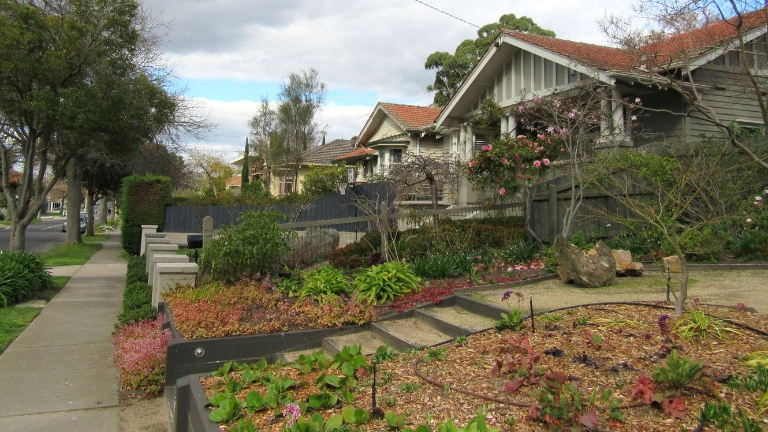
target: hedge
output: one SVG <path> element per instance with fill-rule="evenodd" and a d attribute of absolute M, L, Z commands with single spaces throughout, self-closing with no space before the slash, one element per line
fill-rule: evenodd
<path fill-rule="evenodd" d="M 133 255 L 140 254 L 141 230 L 141 225 L 158 225 L 158 231 L 162 231 L 165 214 L 165 205 L 170 202 L 171 194 L 170 178 L 152 175 L 143 176 L 133 175 L 123 179 L 122 214 L 121 238 L 123 249 Z"/>

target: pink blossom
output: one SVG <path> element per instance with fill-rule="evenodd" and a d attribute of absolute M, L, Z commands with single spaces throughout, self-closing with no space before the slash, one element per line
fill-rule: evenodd
<path fill-rule="evenodd" d="M 115 363 L 120 373 L 121 382 L 124 389 L 137 389 L 147 385 L 148 378 L 155 376 L 163 376 L 165 368 L 166 356 L 166 347 L 171 338 L 170 330 L 162 330 L 162 324 L 164 317 L 161 313 L 156 319 L 143 321 L 122 326 L 115 333 L 113 340 L 113 352 L 115 359 Z"/>
<path fill-rule="evenodd" d="M 296 403 L 291 403 L 286 406 L 282 413 L 284 417 L 288 419 L 285 427 L 289 429 L 297 420 L 300 415 L 300 408 Z"/>
<path fill-rule="evenodd" d="M 526 135 L 518 135 L 517 138 L 519 140 L 527 138 L 524 136 Z"/>
<path fill-rule="evenodd" d="M 537 160 L 536 159 L 533 163 L 533 164 L 535 167 L 539 167 L 541 165 L 541 161 Z"/>
<path fill-rule="evenodd" d="M 506 164 L 504 165 L 508 164 L 508 160 L 506 158 L 502 158 L 502 160 L 501 160 L 503 164 Z"/>
<path fill-rule="evenodd" d="M 578 110 L 574 108 L 574 109 L 570 111 L 568 115 L 570 119 L 571 118 L 575 118 L 579 113 Z"/>
<path fill-rule="evenodd" d="M 543 162 L 545 166 L 549 166 L 550 164 L 550 160 L 546 158 L 545 158 L 541 161 Z"/>
<path fill-rule="evenodd" d="M 641 100 L 639 97 L 635 99 L 635 103 L 640 103 L 641 101 Z"/>
<path fill-rule="evenodd" d="M 762 196 L 758 196 L 754 199 L 757 201 L 762 201 L 763 199 L 763 197 Z"/>
<path fill-rule="evenodd" d="M 505 196 L 505 188 L 500 188 L 499 193 L 499 194 L 503 196 L 504 194 Z"/>
<path fill-rule="evenodd" d="M 476 165 L 476 161 L 475 160 L 471 160 L 469 163 L 470 168 L 471 167 L 474 167 Z"/>
<path fill-rule="evenodd" d="M 523 170 L 527 167 L 526 166 L 525 164 L 521 164 L 520 169 Z"/>
<path fill-rule="evenodd" d="M 564 152 L 566 150 L 564 148 L 560 148 L 560 152 Z"/>
<path fill-rule="evenodd" d="M 490 144 L 482 146 L 482 150 L 485 151 L 491 151 L 493 147 L 491 146 L 493 145 Z"/>
<path fill-rule="evenodd" d="M 547 128 L 547 132 L 549 133 L 553 133 L 555 129 L 555 127 L 554 126 L 550 126 Z"/>
<path fill-rule="evenodd" d="M 536 94 L 535 96 L 534 94 L 534 101 L 539 102 L 541 102 L 542 98 L 540 95 Z"/>
<path fill-rule="evenodd" d="M 638 120 L 637 119 L 637 116 L 633 115 L 632 117 L 631 115 L 631 120 L 634 121 Z"/>

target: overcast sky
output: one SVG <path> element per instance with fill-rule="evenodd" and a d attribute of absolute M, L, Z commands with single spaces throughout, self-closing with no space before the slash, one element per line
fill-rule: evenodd
<path fill-rule="evenodd" d="M 475 39 L 477 28 L 435 10 L 416 0 L 143 0 L 145 8 L 158 14 L 169 24 L 163 49 L 187 93 L 205 107 L 218 125 L 205 142 L 191 142 L 194 146 L 219 152 L 229 161 L 242 151 L 248 131 L 247 122 L 255 113 L 262 94 L 274 101 L 282 79 L 289 73 L 313 67 L 328 87 L 327 102 L 318 120 L 327 130 L 327 141 L 357 135 L 378 101 L 427 105 L 433 100 L 425 87 L 434 80 L 434 72 L 424 70 L 425 59 L 434 51 L 453 52 L 462 39 Z M 559 38 L 602 44 L 606 43 L 596 23 L 608 13 L 629 14 L 629 2 L 622 0 L 544 0 L 521 2 L 505 2 L 486 0 L 423 0 L 428 4 L 478 26 L 496 22 L 505 13 L 531 17 L 540 26 L 555 31 Z"/>

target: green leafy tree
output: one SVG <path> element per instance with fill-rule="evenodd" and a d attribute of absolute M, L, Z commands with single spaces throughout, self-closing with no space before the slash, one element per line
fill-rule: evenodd
<path fill-rule="evenodd" d="M 524 16 L 518 18 L 513 14 L 506 14 L 501 16 L 498 22 L 487 24 L 477 31 L 478 36 L 475 40 L 467 39 L 460 43 L 453 54 L 446 52 L 435 52 L 429 55 L 424 66 L 429 70 L 435 70 L 435 82 L 427 87 L 428 92 L 435 92 L 434 104 L 441 107 L 445 106 L 458 89 L 472 69 L 502 29 L 519 31 L 534 34 L 555 37 L 555 32 L 539 27 L 531 18 Z"/>
<path fill-rule="evenodd" d="M 249 161 L 249 150 L 248 139 L 246 138 L 245 146 L 244 151 L 243 164 L 241 178 L 242 178 L 241 183 L 241 188 L 249 183 L 249 176 L 250 172 Z"/>
<path fill-rule="evenodd" d="M 335 166 L 314 167 L 310 172 L 306 174 L 302 182 L 302 194 L 320 197 L 334 194 L 338 192 L 338 188 L 340 184 L 345 184 L 347 180 L 347 167 L 342 165 L 333 165 Z"/>

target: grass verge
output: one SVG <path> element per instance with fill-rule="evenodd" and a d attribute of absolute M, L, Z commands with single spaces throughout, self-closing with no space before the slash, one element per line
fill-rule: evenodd
<path fill-rule="evenodd" d="M 39 300 L 51 301 L 58 293 L 70 279 L 72 277 L 66 276 L 52 276 L 53 284 L 48 290 L 35 292 L 30 299 Z"/>
<path fill-rule="evenodd" d="M 41 255 L 41 257 L 47 266 L 83 265 L 101 248 L 101 244 L 111 236 L 108 234 L 98 234 L 98 235 L 83 237 L 84 244 L 74 245 L 65 245 L 59 246 Z"/>
<path fill-rule="evenodd" d="M 42 308 L 24 307 L 5 307 L 0 309 L 0 353 L 4 352 L 8 346 L 31 322 L 40 312 Z"/>

